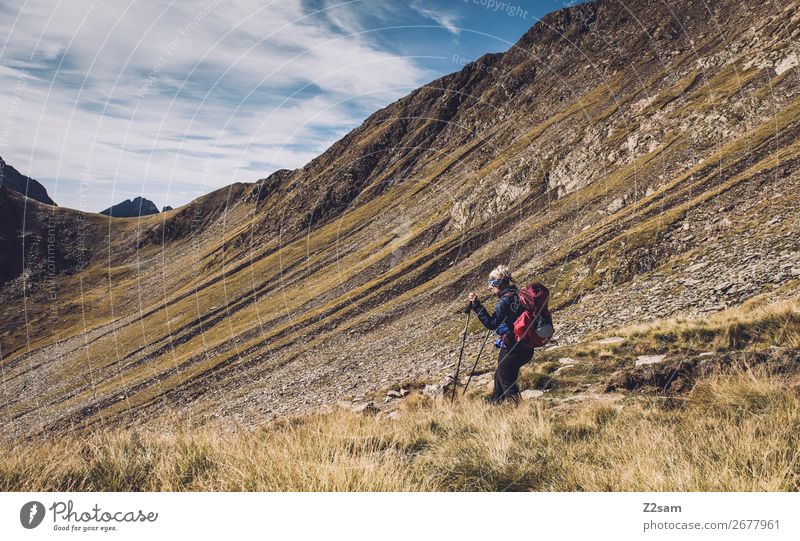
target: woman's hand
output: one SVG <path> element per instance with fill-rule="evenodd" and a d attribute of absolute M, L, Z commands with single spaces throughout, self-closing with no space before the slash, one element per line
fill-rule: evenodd
<path fill-rule="evenodd" d="M 476 300 L 477 300 L 477 296 L 474 292 L 470 292 L 468 295 L 469 301 L 471 305 L 474 305 Z"/>

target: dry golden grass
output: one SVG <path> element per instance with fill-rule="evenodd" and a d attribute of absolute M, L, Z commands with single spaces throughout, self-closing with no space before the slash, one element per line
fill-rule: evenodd
<path fill-rule="evenodd" d="M 599 357 L 604 355 L 614 357 L 651 353 L 680 352 L 763 350 L 773 346 L 778 346 L 796 349 L 800 347 L 800 299 L 796 297 L 784 301 L 768 303 L 769 295 L 764 295 L 752 299 L 741 306 L 716 313 L 705 318 L 692 319 L 676 318 L 661 320 L 650 324 L 630 326 L 605 332 L 604 336 L 615 335 L 623 337 L 625 341 L 618 344 L 597 344 L 593 339 L 603 338 L 600 334 L 590 337 L 587 342 L 552 352 L 561 356 L 572 354 L 579 356 Z"/>
<path fill-rule="evenodd" d="M 413 395 L 404 402 L 400 418 L 393 420 L 341 411 L 275 422 L 254 430 L 225 424 L 192 429 L 175 423 L 148 429 L 134 429 L 69 436 L 3 446 L 0 461 L 0 490 L 7 491 L 182 491 L 187 490 L 232 491 L 492 491 L 517 490 L 582 491 L 784 491 L 800 489 L 800 398 L 798 380 L 760 372 L 739 372 L 704 380 L 684 399 L 642 398 L 617 404 L 601 401 L 571 404 L 533 401 L 517 406 L 494 407 L 479 400 L 463 400 L 453 405 Z"/>
<path fill-rule="evenodd" d="M 666 325 L 658 325 L 632 330 L 630 334 L 631 338 L 647 342 L 654 346 L 665 343 L 677 343 L 689 349 L 736 350 L 751 348 L 763 348 L 778 344 L 785 347 L 794 348 L 800 347 L 800 305 L 796 299 L 750 310 L 744 309 L 723 312 L 707 319 L 689 320 L 673 320 Z"/>

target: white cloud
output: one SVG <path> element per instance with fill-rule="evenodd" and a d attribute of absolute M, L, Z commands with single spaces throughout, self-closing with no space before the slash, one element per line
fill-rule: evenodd
<path fill-rule="evenodd" d="M 434 21 L 446 29 L 451 33 L 455 35 L 460 34 L 460 29 L 458 25 L 458 20 L 459 18 L 457 14 L 434 7 L 423 5 L 422 0 L 415 0 L 410 7 L 419 14 Z"/>
<path fill-rule="evenodd" d="M 32 1 L 15 0 L 0 7 L 0 34 L 7 37 L 0 54 L 0 84 L 5 90 L 0 96 L 0 155 L 20 170 L 38 179 L 61 179 L 61 184 L 46 183 L 51 194 L 59 204 L 98 211 L 116 201 L 142 193 L 155 199 L 158 204 L 182 204 L 199 194 L 241 180 L 256 180 L 274 169 L 300 167 L 336 139 L 343 127 L 358 125 L 369 112 L 420 86 L 428 74 L 410 59 L 399 57 L 378 48 L 356 30 L 359 5 L 343 5 L 317 15 L 303 9 L 300 0 L 258 1 L 106 2 L 73 0 L 53 6 L 52 2 Z M 319 21 L 332 13 L 350 25 L 351 34 Z M 75 186 L 83 178 L 93 188 L 79 195 Z"/>

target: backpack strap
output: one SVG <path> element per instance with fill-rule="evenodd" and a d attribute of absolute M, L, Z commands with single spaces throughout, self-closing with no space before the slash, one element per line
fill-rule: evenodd
<path fill-rule="evenodd" d="M 530 285 L 529 288 L 533 290 L 534 294 L 537 299 L 541 294 L 542 298 L 538 310 L 534 303 L 534 307 L 529 312 L 532 317 L 532 324 L 537 325 L 544 311 L 548 311 L 549 290 L 540 283 L 537 282 Z"/>
<path fill-rule="evenodd" d="M 504 294 L 502 298 L 510 297 L 508 298 L 516 297 L 518 306 L 521 306 L 521 303 L 519 301 L 519 290 L 513 290 L 515 291 L 510 291 Z M 517 316 L 519 315 L 518 313 Z"/>

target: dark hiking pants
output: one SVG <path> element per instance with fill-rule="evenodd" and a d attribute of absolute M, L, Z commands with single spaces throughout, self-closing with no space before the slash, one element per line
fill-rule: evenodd
<path fill-rule="evenodd" d="M 498 365 L 494 375 L 494 390 L 491 399 L 494 402 L 498 403 L 508 399 L 512 399 L 516 400 L 519 394 L 519 390 L 517 384 L 521 367 L 531 361 L 533 354 L 533 350 L 528 349 L 524 349 L 517 347 L 510 350 L 506 348 L 500 348 L 498 356 Z"/>

